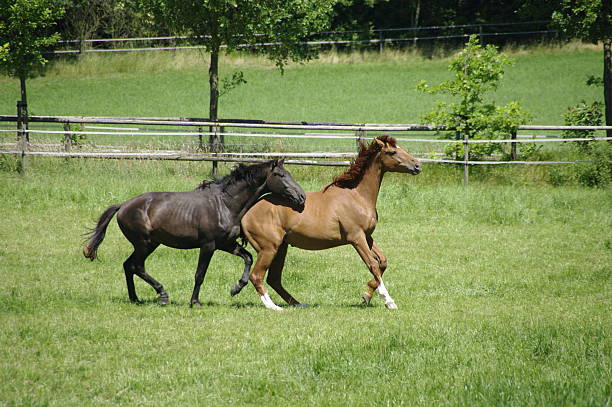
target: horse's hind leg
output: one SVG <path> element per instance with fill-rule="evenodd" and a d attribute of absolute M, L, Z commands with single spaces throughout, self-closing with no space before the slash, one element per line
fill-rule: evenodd
<path fill-rule="evenodd" d="M 288 243 L 282 243 L 277 252 L 268 270 L 267 282 L 289 305 L 298 306 L 304 306 L 287 292 L 282 285 L 282 273 L 288 248 Z"/>
<path fill-rule="evenodd" d="M 146 259 L 160 244 L 153 242 L 144 242 L 140 244 L 133 243 L 134 251 L 130 257 L 124 262 L 124 268 L 129 297 L 131 302 L 138 302 L 138 298 L 135 291 L 133 276 L 136 275 L 153 287 L 159 296 L 160 303 L 165 305 L 169 303 L 169 298 L 162 285 L 152 277 L 146 273 L 144 265 Z"/>
<path fill-rule="evenodd" d="M 387 267 L 387 259 L 380 248 L 372 241 L 371 251 L 374 257 L 377 260 L 379 267 L 381 279 Z M 379 285 L 376 279 L 372 279 L 367 283 L 368 289 L 363 295 L 364 304 L 368 305 L 372 297 Z"/>
<path fill-rule="evenodd" d="M 231 288 L 230 293 L 233 297 L 237 294 L 248 284 L 250 272 L 253 261 L 252 256 L 245 248 L 241 246 L 235 241 L 226 247 L 220 249 L 222 250 L 242 258 L 244 261 L 244 268 L 243 273 L 238 283 Z"/>

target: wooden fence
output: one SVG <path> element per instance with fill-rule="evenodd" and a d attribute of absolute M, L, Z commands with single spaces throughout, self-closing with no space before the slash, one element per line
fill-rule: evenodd
<path fill-rule="evenodd" d="M 435 132 L 446 129 L 440 127 L 414 124 L 331 123 L 321 122 L 294 122 L 226 119 L 215 121 L 193 118 L 123 117 L 45 116 L 29 116 L 20 114 L 15 116 L 8 115 L 0 116 L 0 122 L 16 123 L 17 129 L 0 129 L 0 133 L 17 133 L 17 142 L 11 144 L 13 149 L 1 149 L 0 154 L 20 155 L 21 168 L 26 169 L 27 156 L 112 159 L 139 159 L 211 161 L 213 166 L 213 175 L 217 175 L 217 162 L 258 162 L 273 158 L 285 158 L 287 164 L 346 166 L 355 155 L 354 150 L 350 152 L 233 152 L 225 150 L 225 138 L 230 137 L 260 137 L 281 139 L 338 140 L 369 140 L 368 134 L 388 133 Z M 464 160 L 450 160 L 435 158 L 420 158 L 423 162 L 460 164 L 464 166 L 464 184 L 468 183 L 469 165 L 522 164 L 529 165 L 572 164 L 578 161 L 521 161 L 516 159 L 516 145 L 520 143 L 542 143 L 576 141 L 612 140 L 612 137 L 577 138 L 573 139 L 554 137 L 527 138 L 516 133 L 511 138 L 502 140 L 443 140 L 435 138 L 422 138 L 398 135 L 398 141 L 432 143 L 461 143 L 464 147 Z M 146 151 L 136 152 L 106 151 L 73 151 L 72 138 L 79 135 L 180 136 L 195 137 L 200 148 L 195 152 L 179 151 Z M 472 161 L 468 159 L 470 145 L 479 143 L 509 143 L 511 147 L 510 161 Z M 54 134 L 63 135 L 64 143 L 57 151 L 34 151 L 30 138 L 31 134 Z M 612 126 L 531 126 L 519 126 L 518 130 L 558 131 L 563 130 L 611 130 Z M 168 127 L 182 130 L 164 131 L 126 127 L 117 128 L 116 125 Z M 30 123 L 42 123 L 62 126 L 62 129 L 30 129 Z M 70 124 L 114 126 L 85 130 L 72 130 Z M 292 133 L 288 131 L 317 131 L 318 133 Z M 23 113 L 23 109 L 19 107 L 18 113 Z"/>

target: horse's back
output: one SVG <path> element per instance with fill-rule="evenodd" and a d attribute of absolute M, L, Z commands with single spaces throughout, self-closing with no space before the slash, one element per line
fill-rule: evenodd
<path fill-rule="evenodd" d="M 186 191 L 182 192 L 150 192 L 136 196 L 123 204 L 117 216 L 118 223 L 123 232 L 129 240 L 138 239 L 150 239 L 168 246 L 178 248 L 193 248 L 200 247 L 203 241 L 214 240 L 227 221 L 226 208 L 220 204 L 213 194 L 207 194 L 202 191 Z"/>

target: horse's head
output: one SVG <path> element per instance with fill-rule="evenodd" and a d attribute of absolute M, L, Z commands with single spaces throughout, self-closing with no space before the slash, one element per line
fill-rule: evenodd
<path fill-rule="evenodd" d="M 386 171 L 392 172 L 409 173 L 413 175 L 418 175 L 421 171 L 421 166 L 420 161 L 397 145 L 395 139 L 392 137 L 384 135 L 377 138 L 374 141 L 379 149 L 379 158 L 382 164 L 382 168 Z"/>
<path fill-rule="evenodd" d="M 306 199 L 306 194 L 299 184 L 294 180 L 289 172 L 284 168 L 283 164 L 284 160 L 274 160 L 272 163 L 272 169 L 266 181 L 267 188 L 271 193 L 276 194 L 288 200 L 293 204 L 299 206 L 303 205 Z"/>

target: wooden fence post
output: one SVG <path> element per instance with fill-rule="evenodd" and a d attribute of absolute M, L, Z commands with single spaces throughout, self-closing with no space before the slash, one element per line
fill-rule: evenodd
<path fill-rule="evenodd" d="M 358 151 L 362 143 L 364 143 L 364 138 L 368 137 L 367 136 L 367 132 L 363 130 L 359 129 L 361 130 L 357 130 L 355 134 L 357 147 Z"/>
<path fill-rule="evenodd" d="M 209 140 L 210 150 L 213 155 L 218 152 L 218 126 L 215 125 L 210 127 L 210 131 Z M 218 173 L 218 161 L 212 161 L 212 174 L 211 172 L 212 177 L 217 177 Z"/>
<path fill-rule="evenodd" d="M 466 132 L 464 136 L 464 168 L 463 183 L 464 187 L 468 187 L 469 169 L 469 163 L 468 165 L 469 157 L 469 149 L 468 132 Z"/>
<path fill-rule="evenodd" d="M 510 157 L 511 161 L 515 161 L 517 158 L 517 144 L 518 143 L 514 142 L 512 143 L 511 144 L 511 152 Z M 513 130 L 513 131 L 511 134 L 511 140 L 516 140 L 517 138 L 517 130 Z"/>
<path fill-rule="evenodd" d="M 27 133 L 28 125 L 28 119 L 27 104 L 21 101 L 17 101 L 17 115 L 18 143 L 21 151 L 20 158 L 20 164 L 19 173 L 25 173 L 27 161 L 26 158 L 29 140 L 29 134 Z"/>
<path fill-rule="evenodd" d="M 203 134 L 202 136 L 203 131 L 203 127 L 201 126 L 200 125 L 197 129 L 198 133 L 198 147 L 201 151 L 203 148 Z"/>
<path fill-rule="evenodd" d="M 220 127 L 220 135 L 219 133 L 220 139 L 220 151 L 225 152 L 225 127 Z"/>
<path fill-rule="evenodd" d="M 64 150 L 65 152 L 69 152 L 71 151 L 72 143 L 72 136 L 70 132 L 70 123 L 66 121 L 63 125 L 63 128 L 65 132 L 64 137 Z"/>

